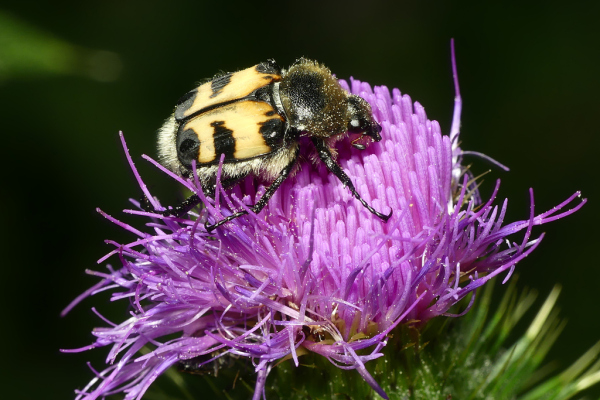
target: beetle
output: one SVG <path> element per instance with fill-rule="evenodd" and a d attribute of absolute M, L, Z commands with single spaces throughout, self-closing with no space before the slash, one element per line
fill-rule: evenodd
<path fill-rule="evenodd" d="M 237 72 L 221 74 L 187 93 L 179 101 L 174 111 L 158 132 L 158 150 L 160 163 L 177 174 L 188 178 L 193 175 L 193 160 L 196 166 L 196 172 L 204 192 L 213 197 L 222 154 L 224 158 L 221 168 L 221 185 L 231 187 L 250 174 L 271 182 L 262 197 L 250 208 L 255 213 L 259 213 L 285 179 L 293 173 L 300 155 L 300 138 L 310 137 L 318 156 L 332 172 L 369 211 L 386 222 L 392 214 L 385 215 L 375 210 L 359 195 L 350 179 L 335 160 L 334 143 L 349 134 L 360 134 L 352 143 L 355 148 L 364 149 L 359 139 L 367 137 L 376 142 L 381 140 L 381 126 L 374 120 L 370 105 L 361 97 L 350 94 L 342 88 L 328 68 L 314 61 L 302 58 L 287 69 L 281 69 L 273 59 Z M 165 215 L 184 214 L 200 202 L 198 195 L 193 195 L 179 205 L 166 211 Z M 229 221 L 248 213 L 240 210 L 212 225 L 205 225 L 209 232 Z"/>

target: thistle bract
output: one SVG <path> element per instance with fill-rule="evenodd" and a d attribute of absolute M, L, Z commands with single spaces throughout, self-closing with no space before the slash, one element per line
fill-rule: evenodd
<path fill-rule="evenodd" d="M 117 225 L 138 236 L 135 241 L 126 244 L 112 243 L 123 266 L 105 273 L 90 272 L 103 280 L 83 295 L 114 288 L 114 297 L 131 303 L 133 310 L 129 319 L 109 327 L 94 329 L 95 343 L 83 349 L 110 346 L 108 365 L 76 398 L 90 400 L 122 391 L 127 399 L 139 399 L 161 373 L 181 361 L 203 356 L 206 364 L 227 355 L 251 359 L 256 372 L 255 400 L 263 395 L 268 372 L 277 361 L 290 357 L 298 366 L 298 357 L 307 352 L 317 353 L 343 369 L 356 369 L 379 395 L 387 396 L 364 366 L 379 356 L 391 330 L 401 322 L 421 323 L 448 312 L 451 307 L 493 277 L 507 270 L 509 276 L 517 263 L 535 249 L 542 237 L 532 238 L 532 227 L 569 215 L 583 205 L 584 200 L 572 209 L 559 213 L 578 193 L 548 212 L 535 215 L 532 194 L 529 219 L 505 224 L 506 200 L 495 206 L 498 183 L 489 201 L 480 201 L 474 179 L 461 163 L 463 152 L 457 145 L 461 102 L 458 90 L 452 132 L 444 136 L 438 122 L 428 120 L 423 107 L 398 91 L 353 80 L 340 82 L 344 88 L 368 100 L 381 127 L 383 140 L 361 151 L 352 148 L 347 140 L 340 142 L 338 160 L 363 198 L 376 209 L 386 213 L 391 207 L 394 216 L 386 223 L 369 213 L 324 166 L 303 161 L 294 177 L 286 180 L 260 214 L 252 214 L 247 204 L 254 204 L 265 188 L 250 178 L 229 192 L 218 189 L 214 199 L 204 197 L 197 179 L 184 180 L 155 164 L 179 183 L 202 198 L 204 208 L 183 218 L 159 214 L 165 208 L 150 194 L 128 158 L 141 187 L 157 213 L 127 210 L 149 221 L 143 231 L 103 214 Z M 239 209 L 246 209 L 250 215 L 237 218 L 209 234 L 204 228 L 205 221 L 213 223 Z M 522 235 L 515 241 L 507 237 L 521 231 Z"/>

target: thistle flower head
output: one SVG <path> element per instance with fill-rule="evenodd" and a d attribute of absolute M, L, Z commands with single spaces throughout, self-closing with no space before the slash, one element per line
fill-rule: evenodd
<path fill-rule="evenodd" d="M 126 321 L 93 331 L 97 341 L 84 349 L 111 345 L 106 368 L 76 398 L 89 400 L 124 391 L 127 399 L 139 399 L 159 374 L 179 362 L 204 355 L 206 364 L 228 354 L 251 359 L 257 375 L 254 399 L 261 398 L 269 371 L 277 361 L 290 357 L 297 366 L 299 356 L 307 352 L 318 353 L 342 369 L 355 369 L 383 397 L 387 396 L 364 366 L 379 356 L 391 330 L 401 322 L 424 322 L 438 315 L 447 315 L 452 306 L 502 271 L 511 274 L 515 264 L 536 248 L 542 237 L 532 238 L 532 228 L 572 213 L 585 203 L 560 214 L 560 210 L 576 198 L 578 192 L 550 211 L 535 216 L 532 197 L 529 219 L 505 224 L 507 201 L 494 205 L 499 183 L 488 201 L 481 202 L 474 179 L 461 163 L 463 152 L 457 145 L 461 102 L 458 90 L 453 127 L 450 135 L 444 135 L 438 122 L 427 119 L 424 108 L 397 89 L 374 87 L 358 80 L 339 81 L 345 89 L 368 100 L 381 127 L 383 140 L 359 151 L 340 141 L 338 160 L 363 198 L 378 211 L 393 210 L 393 216 L 386 224 L 366 210 L 324 166 L 302 162 L 295 176 L 285 181 L 260 214 L 254 215 L 246 204 L 254 204 L 265 189 L 250 178 L 231 191 L 218 189 L 214 199 L 204 197 L 197 179 L 183 180 L 146 157 L 183 186 L 201 197 L 205 205 L 200 212 L 181 218 L 134 210 L 126 211 L 150 220 L 142 231 L 103 213 L 110 220 L 138 237 L 129 244 L 112 243 L 123 267 L 103 273 L 92 272 L 103 280 L 83 296 L 102 290 L 115 289 L 114 297 L 128 300 L 134 308 Z M 205 221 L 215 222 L 240 209 L 248 210 L 250 215 L 235 219 L 209 234 L 204 228 Z M 165 208 L 148 192 L 129 157 L 129 163 L 147 197 L 158 212 Z M 523 234 L 515 243 L 508 237 L 522 230 Z M 144 347 L 151 349 L 144 355 L 137 353 Z"/>

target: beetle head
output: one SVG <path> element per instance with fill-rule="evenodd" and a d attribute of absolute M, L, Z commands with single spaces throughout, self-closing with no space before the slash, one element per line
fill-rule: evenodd
<path fill-rule="evenodd" d="M 382 139 L 380 133 L 382 128 L 373 118 L 371 107 L 363 98 L 355 95 L 350 95 L 348 98 L 348 102 L 349 120 L 347 128 L 349 133 L 360 134 L 363 136 L 369 136 L 373 141 L 378 142 Z M 353 141 L 354 146 L 360 149 L 365 147 Z"/>

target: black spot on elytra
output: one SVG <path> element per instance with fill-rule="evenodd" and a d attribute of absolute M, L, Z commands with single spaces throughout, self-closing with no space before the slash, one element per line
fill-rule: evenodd
<path fill-rule="evenodd" d="M 199 154 L 200 143 L 195 131 L 191 129 L 187 129 L 177 135 L 177 140 L 178 158 L 182 165 L 191 170 L 192 162 L 194 160 L 198 160 Z"/>
<path fill-rule="evenodd" d="M 179 150 L 182 153 L 187 153 L 198 147 L 198 145 L 194 140 L 190 139 L 185 139 L 181 144 Z"/>
<path fill-rule="evenodd" d="M 225 126 L 225 121 L 214 121 L 209 125 L 214 128 L 213 136 L 215 149 L 215 152 L 217 156 L 217 162 L 221 154 L 225 154 L 225 160 L 233 160 L 235 151 L 235 140 L 233 137 L 233 131 Z"/>
<path fill-rule="evenodd" d="M 275 119 L 270 119 L 262 123 L 259 123 L 260 127 L 259 131 L 268 146 L 272 149 L 280 147 L 283 141 L 284 136 L 285 132 L 285 125 L 283 121 L 278 118 L 273 118 Z"/>
<path fill-rule="evenodd" d="M 274 59 L 269 59 L 265 62 L 260 63 L 256 67 L 256 71 L 263 74 L 275 74 L 279 75 L 281 73 L 281 69 L 277 64 Z M 265 77 L 266 79 L 270 79 L 270 77 Z"/>
<path fill-rule="evenodd" d="M 210 98 L 214 98 L 215 97 L 222 92 L 223 88 L 229 84 L 231 80 L 231 78 L 233 74 L 232 73 L 228 73 L 226 74 L 221 76 L 214 79 L 211 83 L 211 89 L 213 93 L 210 97 Z"/>

